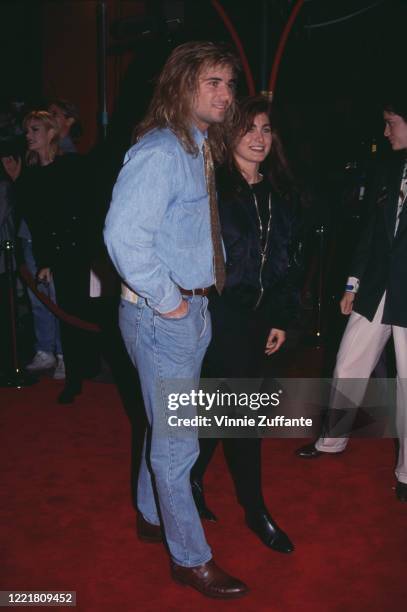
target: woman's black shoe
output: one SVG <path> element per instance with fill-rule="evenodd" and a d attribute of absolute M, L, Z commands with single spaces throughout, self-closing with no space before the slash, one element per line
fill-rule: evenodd
<path fill-rule="evenodd" d="M 396 489 L 395 488 L 397 499 L 401 502 L 407 502 L 407 483 L 405 483 L 398 481 L 397 480 Z"/>
<path fill-rule="evenodd" d="M 214 522 L 216 522 L 217 518 L 214 514 L 206 505 L 203 489 L 202 481 L 194 480 L 191 479 L 191 485 L 193 497 L 200 517 L 203 519 Z"/>
<path fill-rule="evenodd" d="M 70 404 L 74 402 L 76 396 L 81 393 L 82 385 L 80 384 L 65 384 L 65 387 L 59 395 L 57 400 L 59 404 Z"/>
<path fill-rule="evenodd" d="M 265 545 L 278 552 L 289 553 L 294 550 L 294 546 L 285 532 L 282 531 L 273 520 L 266 509 L 258 511 L 246 511 L 246 523 L 251 530 L 256 534 Z"/>

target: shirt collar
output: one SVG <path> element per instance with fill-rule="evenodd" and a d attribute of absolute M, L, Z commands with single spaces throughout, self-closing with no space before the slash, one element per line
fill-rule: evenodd
<path fill-rule="evenodd" d="M 200 150 L 202 149 L 203 144 L 205 140 L 208 136 L 206 130 L 204 133 L 199 130 L 193 123 L 191 130 L 192 137 L 193 137 Z"/>

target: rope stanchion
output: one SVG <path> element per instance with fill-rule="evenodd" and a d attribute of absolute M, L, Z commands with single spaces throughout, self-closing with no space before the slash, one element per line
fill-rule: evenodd
<path fill-rule="evenodd" d="M 93 323 L 80 319 L 80 318 L 65 312 L 46 295 L 38 290 L 35 280 L 29 271 L 25 264 L 24 264 L 19 267 L 20 276 L 25 283 L 35 295 L 56 317 L 73 326 L 90 332 L 99 333 L 101 330 L 99 326 Z"/>
<path fill-rule="evenodd" d="M 9 322 L 9 338 L 11 363 L 4 375 L 0 377 L 0 387 L 9 387 L 20 388 L 34 384 L 37 380 L 21 370 L 19 364 L 17 342 L 16 315 L 16 285 L 14 271 L 14 245 L 12 241 L 7 240 L 0 244 L 0 248 L 4 251 L 5 270 L 7 278 L 7 294 Z"/>
<path fill-rule="evenodd" d="M 319 349 L 324 344 L 323 319 L 325 308 L 324 297 L 325 275 L 325 265 L 327 257 L 325 251 L 325 237 L 326 231 L 325 226 L 321 223 L 315 229 L 315 234 L 317 237 L 317 251 L 312 260 L 302 292 L 302 296 L 312 292 L 311 287 L 311 283 L 316 279 L 317 286 L 316 291 L 316 303 L 312 309 L 315 316 L 313 326 L 313 330 L 310 335 L 305 338 L 305 342 L 308 346 L 312 346 Z"/>

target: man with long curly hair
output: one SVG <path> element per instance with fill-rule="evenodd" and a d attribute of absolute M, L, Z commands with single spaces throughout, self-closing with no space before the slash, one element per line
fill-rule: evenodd
<path fill-rule="evenodd" d="M 224 133 L 231 121 L 234 109 L 234 92 L 238 63 L 233 53 L 223 45 L 206 42 L 190 42 L 177 47 L 171 54 L 161 72 L 147 115 L 135 131 L 135 144 L 128 152 L 114 189 L 112 203 L 106 220 L 105 239 L 111 257 L 123 281 L 120 315 L 120 328 L 129 353 L 139 372 L 149 427 L 146 438 L 139 475 L 137 495 L 139 537 L 144 541 L 157 542 L 165 538 L 171 557 L 171 573 L 176 581 L 191 586 L 207 596 L 222 598 L 240 597 L 248 590 L 244 584 L 225 573 L 214 562 L 191 494 L 190 471 L 199 453 L 197 428 L 171 426 L 169 398 L 175 389 L 187 395 L 198 384 L 202 360 L 210 340 L 211 328 L 206 296 L 213 285 L 221 292 L 224 275 L 224 265 L 213 175 L 213 159 L 221 161 L 224 151 Z M 178 416 L 195 414 L 190 404 L 180 408 Z"/>

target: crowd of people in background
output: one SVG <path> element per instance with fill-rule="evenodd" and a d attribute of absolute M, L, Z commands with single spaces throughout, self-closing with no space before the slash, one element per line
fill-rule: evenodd
<path fill-rule="evenodd" d="M 1 192 L 0 237 L 3 244 L 8 240 L 12 242 L 15 270 L 24 265 L 36 284 L 35 290 L 20 283 L 21 291 L 27 296 L 31 314 L 33 335 L 32 353 L 27 363 L 22 364 L 29 373 L 52 372 L 53 378 L 65 382 L 58 396 L 58 403 L 72 403 L 81 390 L 83 378 L 98 374 L 98 358 L 94 334 L 70 324 L 62 317 L 57 317 L 43 302 L 37 292 L 43 294 L 59 307 L 61 311 L 85 321 L 92 318 L 90 295 L 90 269 L 93 256 L 91 224 L 94 220 L 92 200 L 88 187 L 91 170 L 86 158 L 78 154 L 76 145 L 82 131 L 78 110 L 73 103 L 62 99 L 52 99 L 41 109 L 32 110 L 24 114 L 20 123 L 11 117 L 8 122 L 9 132 L 1 142 Z M 8 311 L 7 280 L 4 249 L 0 253 L 1 323 L 4 329 L 4 337 L 9 339 L 10 315 Z M 6 372 L 10 364 L 10 342 L 4 342 L 1 351 L 1 369 Z"/>
<path fill-rule="evenodd" d="M 106 277 L 110 296 L 118 295 L 118 283 L 104 249 L 102 230 L 114 178 L 107 180 L 107 172 L 99 171 L 91 155 L 78 155 L 77 148 L 83 129 L 77 107 L 71 101 L 54 98 L 35 108 L 36 114 L 22 102 L 16 101 L 0 114 L 0 242 L 13 241 L 19 291 L 30 310 L 32 334 L 25 334 L 20 365 L 33 374 L 52 371 L 53 378 L 67 382 L 59 401 L 71 402 L 80 391 L 82 377 L 96 374 L 106 364 L 97 354 L 105 341 L 65 325 L 18 277 L 18 267 L 24 264 L 36 282 L 36 289 L 71 314 L 87 319 L 102 319 L 105 327 L 109 327 L 109 319 L 115 322 L 113 301 L 106 307 L 102 300 L 89 300 L 96 284 L 96 296 L 100 287 L 97 275 Z M 0 249 L 0 325 L 6 339 L 9 322 L 4 249 Z M 9 343 L 3 343 L 0 349 L 0 373 L 10 366 Z M 78 351 L 77 343 L 87 346 L 99 345 L 96 351 Z M 72 257 L 73 265 L 63 268 L 64 256 L 66 261 Z M 59 297 L 54 286 L 62 276 L 65 282 L 59 284 Z M 88 273 L 91 266 L 91 280 L 88 288 Z M 33 341 L 29 347 L 27 339 L 31 336 Z M 72 304 L 73 293 L 77 302 Z M 312 207 L 309 216 L 312 224 Z"/>
<path fill-rule="evenodd" d="M 205 502 L 203 478 L 218 441 L 194 437 L 177 440 L 156 427 L 166 410 L 157 415 L 156 384 L 166 387 L 169 379 L 183 377 L 197 383 L 203 361 L 205 375 L 217 378 L 254 378 L 261 375 L 265 356 L 276 353 L 285 342 L 287 330 L 298 316 L 304 269 L 305 216 L 303 196 L 288 163 L 270 103 L 261 96 L 235 101 L 235 81 L 239 66 L 233 53 L 211 43 L 188 43 L 176 49 L 166 63 L 145 120 L 139 125 L 134 146 L 129 150 L 115 186 L 105 228 L 105 242 L 122 284 L 119 322 L 115 308 L 121 296 L 115 291 L 107 308 L 94 304 L 97 262 L 102 236 L 100 219 L 106 203 L 94 202 L 94 171 L 87 158 L 77 153 L 77 142 L 83 132 L 77 108 L 68 100 L 56 99 L 9 122 L 10 135 L 0 139 L 0 335 L 11 340 L 8 298 L 10 272 L 30 307 L 33 335 L 32 351 L 23 366 L 30 373 L 51 371 L 54 379 L 64 381 L 56 400 L 61 404 L 72 404 L 81 392 L 84 379 L 95 377 L 100 370 L 103 337 L 119 338 L 119 325 L 128 353 L 139 373 L 148 423 L 138 486 L 138 530 L 141 540 L 168 543 L 173 578 L 211 597 L 227 598 L 245 595 L 247 587 L 215 566 L 199 518 L 217 520 Z M 407 502 L 405 390 L 402 382 L 405 366 L 406 295 L 401 280 L 407 222 L 404 206 L 407 192 L 407 109 L 404 98 L 393 98 L 385 107 L 386 135 L 394 152 L 402 153 L 386 169 L 371 198 L 373 214 L 359 254 L 360 263 L 350 273 L 341 307 L 344 315 L 352 313 L 339 355 L 335 377 L 369 378 L 390 336 L 394 335 L 399 382 L 398 425 L 401 435 L 396 492 L 398 500 Z M 278 552 L 292 553 L 295 545 L 271 517 L 261 491 L 261 440 L 239 438 L 222 440 L 239 501 L 244 510 L 247 525 L 266 546 Z M 345 450 L 347 436 L 330 438 L 325 432 L 316 443 L 299 449 L 298 456 L 309 459 Z M 0 371 L 8 372 L 10 343 L 3 342 L 0 348 Z M 17 275 L 23 265 L 36 284 L 26 288 Z M 5 242 L 13 243 L 11 271 L 6 269 Z M 92 321 L 100 324 L 102 343 L 85 325 Z M 58 316 L 41 299 L 42 294 L 59 307 Z M 195 91 L 182 89 L 187 72 Z M 174 478 L 168 476 L 172 449 Z M 179 501 L 176 514 L 168 498 Z M 356 330 L 364 339 L 354 346 Z M 180 96 L 170 100 L 171 86 Z"/>

